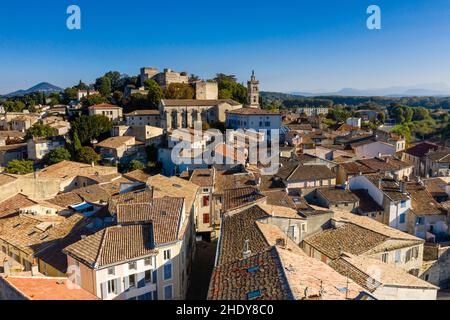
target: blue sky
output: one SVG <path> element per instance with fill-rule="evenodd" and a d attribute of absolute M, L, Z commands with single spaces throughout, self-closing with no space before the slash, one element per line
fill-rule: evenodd
<path fill-rule="evenodd" d="M 29 0 L 25 1 L 3 1 L 0 5 L 0 94 L 21 88 L 27 88 L 41 81 L 47 81 L 62 87 L 74 85 L 80 80 L 91 82 L 106 71 L 115 70 L 132 75 L 138 73 L 141 66 L 169 67 L 179 71 L 187 71 L 208 79 L 218 72 L 234 74 L 244 82 L 254 68 L 264 90 L 284 91 L 335 90 L 345 87 L 370 88 L 443 82 L 450 83 L 450 2 L 446 0 L 333 0 L 289 0 L 267 1 L 243 0 L 213 1 L 209 0 L 181 1 L 176 0 L 166 1 L 142 0 L 129 1 L 97 0 Z M 73 3 L 79 5 L 82 12 L 82 31 L 69 31 L 66 27 L 66 8 Z M 371 31 L 366 28 L 366 8 L 372 4 L 380 5 L 382 12 L 382 30 Z"/>

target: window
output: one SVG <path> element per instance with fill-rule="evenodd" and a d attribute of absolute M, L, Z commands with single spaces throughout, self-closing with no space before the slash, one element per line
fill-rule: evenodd
<path fill-rule="evenodd" d="M 109 294 L 111 294 L 117 292 L 115 291 L 116 289 L 116 283 L 115 281 L 117 280 L 109 280 L 107 284 L 108 295 Z"/>
<path fill-rule="evenodd" d="M 154 270 L 152 273 L 152 283 L 155 284 L 157 283 L 157 270 Z"/>
<path fill-rule="evenodd" d="M 401 203 L 401 208 L 406 208 L 406 203 L 408 203 L 404 200 L 402 200 Z"/>
<path fill-rule="evenodd" d="M 209 214 L 203 214 L 203 224 L 209 224 L 210 221 Z"/>
<path fill-rule="evenodd" d="M 173 297 L 173 286 L 171 285 L 169 285 L 164 287 L 164 296 L 165 300 L 171 300 Z"/>
<path fill-rule="evenodd" d="M 288 236 L 292 238 L 295 238 L 295 226 L 289 226 L 288 229 Z"/>
<path fill-rule="evenodd" d="M 146 272 L 145 270 L 145 282 L 148 283 L 152 281 L 152 272 L 151 270 L 147 270 Z"/>
<path fill-rule="evenodd" d="M 152 264 L 152 257 L 147 257 L 149 258 L 145 258 L 144 261 L 144 266 L 151 266 Z"/>
<path fill-rule="evenodd" d="M 407 250 L 405 257 L 405 263 L 409 262 L 411 260 L 412 256 L 412 249 L 408 249 L 410 250 Z"/>
<path fill-rule="evenodd" d="M 404 218 L 406 217 L 405 213 L 401 213 L 403 214 L 400 214 L 400 218 L 399 221 L 400 219 L 400 224 L 404 224 L 406 219 Z"/>
<path fill-rule="evenodd" d="M 170 250 L 165 250 L 164 253 L 164 260 L 170 260 L 171 258 L 171 250 L 169 249 Z"/>
<path fill-rule="evenodd" d="M 140 296 L 138 296 L 137 300 L 152 300 L 153 298 L 153 292 L 150 292 L 146 293 Z"/>
<path fill-rule="evenodd" d="M 416 220 L 416 225 L 424 225 L 425 221 L 425 218 L 423 217 L 417 217 Z"/>
<path fill-rule="evenodd" d="M 209 206 L 209 196 L 203 196 L 203 200 L 202 201 L 203 207 L 205 207 Z"/>
<path fill-rule="evenodd" d="M 136 270 L 136 262 L 131 262 L 128 264 L 129 270 Z"/>
<path fill-rule="evenodd" d="M 128 279 L 129 281 L 129 288 L 132 288 L 136 286 L 136 275 L 129 275 Z"/>
<path fill-rule="evenodd" d="M 397 250 L 395 253 L 395 263 L 400 263 L 401 261 L 401 250 Z"/>
<path fill-rule="evenodd" d="M 108 275 L 115 275 L 115 268 L 114 267 L 110 267 L 109 269 L 108 267 Z"/>
<path fill-rule="evenodd" d="M 170 263 L 166 263 L 168 264 L 164 265 L 164 280 L 170 280 L 172 277 L 172 264 Z"/>
<path fill-rule="evenodd" d="M 260 298 L 262 294 L 261 291 L 262 290 L 258 290 L 254 291 L 247 293 L 247 298 L 248 300 L 252 300 Z"/>
<path fill-rule="evenodd" d="M 388 261 L 389 253 L 383 253 L 382 256 L 382 262 L 387 263 L 388 263 Z"/>

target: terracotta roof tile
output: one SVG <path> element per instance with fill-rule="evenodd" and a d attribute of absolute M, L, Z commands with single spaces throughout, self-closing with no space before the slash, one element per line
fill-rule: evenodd
<path fill-rule="evenodd" d="M 115 226 L 106 228 L 71 245 L 64 250 L 69 255 L 95 269 L 103 268 L 109 265 L 113 265 L 117 263 L 149 256 L 156 254 L 155 250 L 151 243 L 151 237 L 152 229 L 151 225 L 143 225 Z"/>

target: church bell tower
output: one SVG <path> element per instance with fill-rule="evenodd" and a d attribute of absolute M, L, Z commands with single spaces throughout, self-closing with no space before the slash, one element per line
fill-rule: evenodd
<path fill-rule="evenodd" d="M 260 107 L 259 100 L 259 81 L 256 79 L 254 71 L 252 71 L 252 75 L 250 81 L 248 81 L 247 85 L 248 87 L 247 106 L 251 108 L 258 108 Z"/>

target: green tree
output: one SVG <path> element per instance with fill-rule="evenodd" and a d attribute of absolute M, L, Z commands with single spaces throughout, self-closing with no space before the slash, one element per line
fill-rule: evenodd
<path fill-rule="evenodd" d="M 193 89 L 191 85 L 183 83 L 171 83 L 163 90 L 163 94 L 165 99 L 194 99 L 195 95 L 195 91 Z"/>
<path fill-rule="evenodd" d="M 72 139 L 75 143 L 76 137 L 82 145 L 89 145 L 93 139 L 99 140 L 99 139 L 108 137 L 110 132 L 112 128 L 112 123 L 107 117 L 103 115 L 99 115 L 89 116 L 82 115 L 74 119 L 71 123 L 71 133 Z"/>
<path fill-rule="evenodd" d="M 379 112 L 377 116 L 377 120 L 382 124 L 386 123 L 385 122 L 385 119 L 386 117 L 384 112 Z"/>
<path fill-rule="evenodd" d="M 76 88 L 78 90 L 89 90 L 89 86 L 80 80 L 78 85 L 73 88 Z"/>
<path fill-rule="evenodd" d="M 132 160 L 129 164 L 129 170 L 132 171 L 139 170 L 143 170 L 145 169 L 145 165 L 141 162 L 137 160 Z"/>
<path fill-rule="evenodd" d="M 3 103 L 3 106 L 6 112 L 22 112 L 25 108 L 25 104 L 21 101 L 12 101 L 8 100 Z"/>
<path fill-rule="evenodd" d="M 96 79 L 95 85 L 95 89 L 99 91 L 99 92 L 102 96 L 106 97 L 110 95 L 112 91 L 112 87 L 110 78 L 103 76 L 103 77 Z"/>
<path fill-rule="evenodd" d="M 136 93 L 131 95 L 128 99 L 128 103 L 126 105 L 128 111 L 130 112 L 136 110 L 140 110 L 149 108 L 149 101 L 148 96 L 140 93 Z"/>
<path fill-rule="evenodd" d="M 163 92 L 161 88 L 156 81 L 150 79 L 145 81 L 145 85 L 148 89 L 149 90 L 148 95 L 148 101 L 150 108 L 155 109 L 157 109 L 163 96 Z"/>
<path fill-rule="evenodd" d="M 77 160 L 80 162 L 89 164 L 94 163 L 98 163 L 98 162 L 100 159 L 100 157 L 95 151 L 92 147 L 84 146 L 79 150 Z"/>
<path fill-rule="evenodd" d="M 120 90 L 121 82 L 121 76 L 120 72 L 116 71 L 109 71 L 103 76 L 107 78 L 108 78 L 111 86 L 111 92 L 113 92 L 117 90 Z"/>
<path fill-rule="evenodd" d="M 14 159 L 8 163 L 5 170 L 7 173 L 14 174 L 19 174 L 21 175 L 31 173 L 34 171 L 33 165 L 33 161 L 25 160 L 20 160 Z"/>
<path fill-rule="evenodd" d="M 430 115 L 429 111 L 425 108 L 422 107 L 418 107 L 413 109 L 414 114 L 413 115 L 412 120 L 415 121 L 419 121 L 426 120 L 431 118 Z"/>
<path fill-rule="evenodd" d="M 64 103 L 68 104 L 69 102 L 77 99 L 77 97 L 78 89 L 75 87 L 71 87 L 73 88 L 66 88 L 64 91 L 63 95 L 63 99 Z"/>
<path fill-rule="evenodd" d="M 98 94 L 92 94 L 94 95 L 89 95 L 84 97 L 82 100 L 82 104 L 85 108 L 89 107 L 93 105 L 105 103 L 109 102 L 108 101 L 108 99 Z"/>
<path fill-rule="evenodd" d="M 123 96 L 124 96 L 122 91 L 116 91 L 113 93 L 113 97 L 114 103 L 119 105 L 122 104 Z"/>
<path fill-rule="evenodd" d="M 25 138 L 27 140 L 34 138 L 47 138 L 55 136 L 58 134 L 56 129 L 42 123 L 42 122 L 38 122 L 28 129 L 26 133 Z"/>
<path fill-rule="evenodd" d="M 406 123 L 410 123 L 412 121 L 414 112 L 412 108 L 408 107 L 405 107 L 404 109 L 404 113 L 405 121 Z"/>
<path fill-rule="evenodd" d="M 232 75 L 226 75 L 219 72 L 214 80 L 218 83 L 219 95 L 219 99 L 232 99 L 238 102 L 242 103 L 246 103 L 247 97 L 247 88 L 241 84 L 237 83 L 236 77 Z"/>
<path fill-rule="evenodd" d="M 44 157 L 44 162 L 49 165 L 55 164 L 66 160 L 70 160 L 71 158 L 71 154 L 66 148 L 60 147 L 51 151 L 47 154 Z"/>
<path fill-rule="evenodd" d="M 409 126 L 405 124 L 401 124 L 403 125 L 397 125 L 389 132 L 398 134 L 404 137 L 405 137 L 406 141 L 409 142 L 411 141 L 411 132 Z"/>

